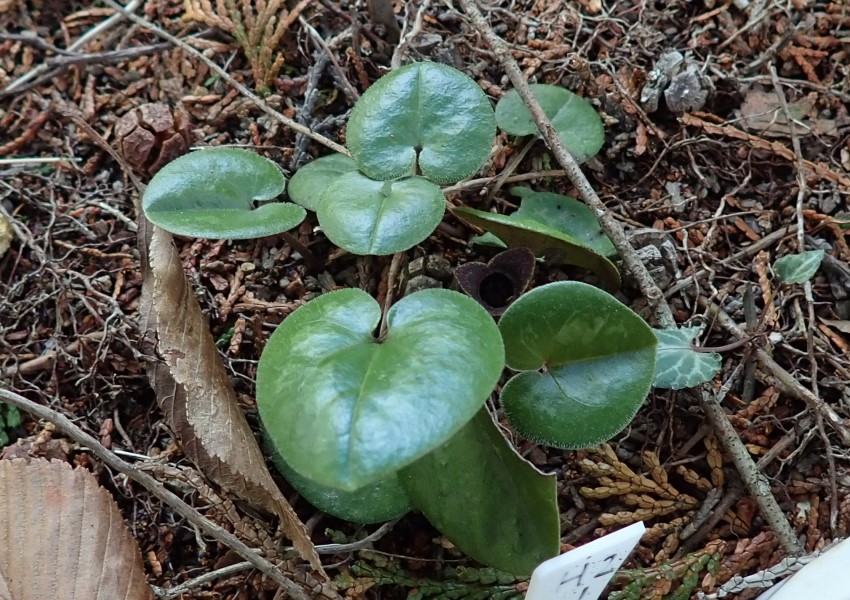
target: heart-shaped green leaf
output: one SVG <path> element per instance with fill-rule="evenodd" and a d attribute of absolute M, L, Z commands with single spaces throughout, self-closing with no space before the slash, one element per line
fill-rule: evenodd
<path fill-rule="evenodd" d="M 824 250 L 813 250 L 785 256 L 777 260 L 773 265 L 773 269 L 780 281 L 785 284 L 800 284 L 804 283 L 812 278 L 819 268 L 825 254 Z"/>
<path fill-rule="evenodd" d="M 391 181 L 375 181 L 356 171 L 338 176 L 326 189 L 319 202 L 317 216 L 323 230 L 330 241 L 354 254 L 369 255 L 387 255 L 406 250 L 426 239 L 437 227 L 445 213 L 445 201 L 441 189 L 435 184 L 421 177 L 412 177 Z"/>
<path fill-rule="evenodd" d="M 466 223 L 480 227 L 495 235 L 511 247 L 528 247 L 538 256 L 545 256 L 554 262 L 580 266 L 594 272 L 601 280 L 606 288 L 613 291 L 619 288 L 620 282 L 619 272 L 611 261 L 597 253 L 577 239 L 539 222 L 528 219 L 475 210 L 467 207 L 456 207 L 451 209 L 453 214 Z"/>
<path fill-rule="evenodd" d="M 559 282 L 538 287 L 519 298 L 502 316 L 499 325 L 505 344 L 507 365 L 514 370 L 525 371 L 513 377 L 503 388 L 501 399 L 509 422 L 525 437 L 559 448 L 579 448 L 593 446 L 614 436 L 629 423 L 648 394 L 653 378 L 655 363 L 656 338 L 649 326 L 636 314 L 605 292 L 581 282 Z"/>
<path fill-rule="evenodd" d="M 416 174 L 417 165 L 422 175 L 438 183 L 453 183 L 476 172 L 488 158 L 496 132 L 493 110 L 487 97 L 474 81 L 456 69 L 439 63 L 423 62 L 399 68 L 382 77 L 365 92 L 353 109 L 346 131 L 347 145 L 363 173 L 374 179 L 384 180 Z"/>
<path fill-rule="evenodd" d="M 578 162 L 582 162 L 595 155 L 604 144 L 604 126 L 597 112 L 587 100 L 561 87 L 543 84 L 530 85 L 532 93 L 553 125 L 561 141 Z M 516 91 L 512 90 L 502 97 L 497 104 L 495 113 L 498 127 L 510 135 L 524 136 L 538 133 L 538 129 L 529 110 Z"/>
<path fill-rule="evenodd" d="M 209 148 L 186 154 L 168 164 L 153 177 L 143 195 L 143 208 L 148 219 L 154 224 L 172 233 L 185 236 L 224 239 L 244 239 L 273 235 L 293 228 L 303 221 L 306 215 L 305 209 L 290 203 L 258 203 L 274 199 L 285 190 L 285 178 L 275 163 L 248 150 L 232 148 Z"/>
<path fill-rule="evenodd" d="M 510 189 L 511 194 L 522 198 L 520 208 L 510 217 L 533 220 L 542 223 L 578 240 L 599 254 L 608 257 L 616 256 L 617 252 L 613 244 L 603 231 L 590 208 L 585 204 L 571 197 L 549 192 L 537 192 L 526 187 L 517 186 Z"/>
<path fill-rule="evenodd" d="M 712 379 L 720 369 L 721 363 L 721 358 L 719 354 L 712 352 L 698 352 L 693 349 L 692 342 L 700 333 L 700 327 L 690 327 L 677 329 L 653 330 L 658 340 L 656 355 L 657 356 L 653 386 L 658 388 L 679 389 L 697 386 Z"/>
<path fill-rule="evenodd" d="M 328 487 L 351 491 L 384 479 L 448 440 L 477 412 L 495 386 L 504 365 L 504 351 L 499 332 L 489 314 L 473 300 L 457 292 L 437 288 L 413 293 L 392 306 L 387 317 L 388 332 L 383 340 L 375 340 L 374 332 L 382 315 L 378 303 L 362 290 L 349 289 L 325 294 L 292 312 L 271 336 L 260 358 L 257 377 L 257 402 L 261 418 L 275 448 L 289 465 L 303 476 Z"/>
<path fill-rule="evenodd" d="M 555 477 L 542 474 L 517 454 L 500 433 L 485 408 L 446 443 L 401 471 L 400 480 L 415 507 L 421 510 L 431 523 L 459 548 L 473 558 L 489 566 L 521 576 L 528 576 L 540 562 L 558 555 L 560 528 Z"/>
<path fill-rule="evenodd" d="M 342 154 L 334 153 L 314 160 L 300 168 L 291 178 L 288 192 L 292 201 L 309 210 L 316 211 L 321 197 L 326 189 L 335 179 L 344 174 L 358 169 L 354 160 Z"/>
<path fill-rule="evenodd" d="M 287 464 L 268 438 L 268 434 L 264 432 L 266 447 L 270 449 L 271 457 L 276 468 L 303 497 L 315 507 L 338 518 L 357 523 L 365 524 L 378 523 L 399 517 L 410 511 L 410 502 L 396 474 L 354 491 L 344 491 L 318 484 L 299 474 Z"/>

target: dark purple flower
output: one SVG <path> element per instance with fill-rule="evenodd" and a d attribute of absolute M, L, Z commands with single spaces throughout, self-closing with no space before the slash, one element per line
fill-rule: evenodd
<path fill-rule="evenodd" d="M 456 267 L 455 276 L 460 288 L 483 306 L 493 316 L 500 316 L 513 301 L 517 299 L 527 288 L 532 278 L 535 262 L 534 254 L 527 248 L 521 247 L 507 250 L 496 255 L 488 263 L 472 262 Z"/>

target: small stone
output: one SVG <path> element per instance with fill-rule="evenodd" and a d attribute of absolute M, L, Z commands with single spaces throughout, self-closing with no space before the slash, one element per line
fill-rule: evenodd
<path fill-rule="evenodd" d="M 690 63 L 684 71 L 674 76 L 664 93 L 665 100 L 669 109 L 675 113 L 681 113 L 701 110 L 707 101 L 711 87 L 711 82 L 702 73 L 698 64 Z"/>
<path fill-rule="evenodd" d="M 424 275 L 419 275 L 412 278 L 408 281 L 404 291 L 405 296 L 409 295 L 415 292 L 427 289 L 442 288 L 443 286 L 441 282 L 431 277 Z"/>

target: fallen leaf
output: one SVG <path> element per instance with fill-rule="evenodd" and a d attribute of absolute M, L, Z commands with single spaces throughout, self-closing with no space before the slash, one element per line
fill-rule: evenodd
<path fill-rule="evenodd" d="M 262 452 L 237 401 L 235 393 L 194 294 L 183 273 L 180 257 L 173 244 L 172 235 L 139 217 L 139 241 L 144 278 L 140 321 L 143 343 L 148 345 L 148 356 L 159 356 L 162 360 L 151 360 L 148 365 L 149 379 L 169 423 L 182 443 L 185 454 L 215 483 L 253 505 L 279 516 L 283 533 L 291 539 L 296 551 L 322 574 L 321 562 L 303 524 L 283 496 L 267 469 Z"/>
<path fill-rule="evenodd" d="M 741 118 L 743 127 L 766 137 L 783 137 L 790 138 L 790 128 L 779 98 L 775 92 L 769 92 L 754 88 L 748 92 L 743 104 L 737 112 Z M 817 94 L 810 94 L 797 101 L 787 103 L 788 111 L 795 122 L 795 134 L 802 136 L 812 134 L 830 136 L 834 136 L 838 134 L 836 121 L 832 119 L 818 119 Z"/>
<path fill-rule="evenodd" d="M 820 321 L 829 326 L 833 327 L 846 334 L 850 334 L 850 320 L 836 320 L 832 319 L 820 318 Z"/>
<path fill-rule="evenodd" d="M 124 523 L 118 507 L 111 495 L 98 484 L 94 476 L 83 468 L 73 469 L 66 463 L 54 460 L 0 460 L 0 599 L 50 598 L 60 600 L 152 600 L 154 596 L 146 581 L 145 571 L 139 547 Z"/>

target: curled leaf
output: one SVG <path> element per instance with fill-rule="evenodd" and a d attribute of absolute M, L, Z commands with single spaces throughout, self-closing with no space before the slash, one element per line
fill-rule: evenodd
<path fill-rule="evenodd" d="M 543 474 L 516 453 L 497 428 L 486 409 L 482 408 L 465 426 L 446 443 L 400 472 L 400 478 L 415 506 L 450 540 L 473 558 L 490 566 L 518 575 L 528 575 L 541 562 L 558 554 L 560 529 L 555 476 Z"/>
<path fill-rule="evenodd" d="M 510 193 L 522 199 L 520 207 L 511 217 L 537 221 L 573 237 L 603 256 L 610 257 L 617 255 L 616 249 L 611 241 L 601 228 L 591 209 L 585 204 L 571 197 L 549 192 L 537 192 L 526 187 L 517 186 L 510 189 Z"/>
<path fill-rule="evenodd" d="M 282 528 L 300 554 L 320 571 L 321 563 L 303 525 L 276 485 L 266 466 L 262 452 L 237 401 L 236 395 L 195 296 L 184 275 L 181 260 L 168 232 L 152 226 L 141 217 L 139 233 L 144 279 L 140 318 L 142 337 L 149 345 L 146 355 L 162 357 L 147 364 L 149 379 L 156 392 L 157 400 L 181 443 L 186 454 L 212 481 L 253 505 L 271 512 L 280 518 Z"/>
<path fill-rule="evenodd" d="M 796 254 L 784 256 L 776 261 L 773 266 L 773 269 L 780 281 L 785 284 L 802 284 L 811 279 L 817 271 L 824 257 L 825 251 L 819 250 L 806 251 Z"/>

